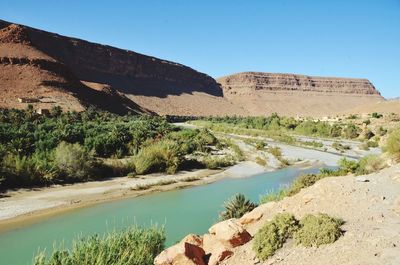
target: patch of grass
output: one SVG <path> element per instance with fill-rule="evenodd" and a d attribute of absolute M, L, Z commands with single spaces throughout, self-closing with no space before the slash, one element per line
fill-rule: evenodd
<path fill-rule="evenodd" d="M 286 213 L 275 215 L 275 217 L 272 220 L 268 222 L 255 234 L 252 247 L 256 254 L 257 258 L 263 261 L 274 254 L 277 250 L 281 248 L 287 239 L 292 237 L 294 233 L 298 228 L 298 222 L 293 215 Z"/>
<path fill-rule="evenodd" d="M 38 254 L 34 259 L 33 265 L 91 265 L 95 264 L 108 265 L 152 265 L 154 259 L 164 248 L 166 238 L 164 229 L 155 226 L 148 228 L 142 228 L 135 226 L 120 232 L 111 232 L 101 237 L 97 235 L 85 238 L 80 238 L 73 241 L 73 245 L 71 250 L 63 249 L 55 249 L 48 258 L 44 251 Z"/>
<path fill-rule="evenodd" d="M 162 180 L 156 183 L 157 186 L 163 186 L 172 184 L 177 183 L 177 181 L 172 179 L 168 180 Z"/>
<path fill-rule="evenodd" d="M 347 150 L 350 150 L 351 148 L 351 146 L 347 145 L 343 145 L 342 143 L 338 142 L 334 142 L 332 145 L 333 148 L 339 151 L 343 152 Z"/>
<path fill-rule="evenodd" d="M 266 165 L 267 167 L 267 161 L 264 159 L 260 157 L 256 157 L 255 162 L 260 165 L 265 167 Z"/>
<path fill-rule="evenodd" d="M 270 191 L 266 194 L 262 196 L 260 196 L 260 204 L 269 203 L 267 202 L 275 201 L 279 201 L 283 199 L 283 198 L 287 196 L 287 192 L 286 189 L 281 189 L 275 192 L 273 191 Z"/>
<path fill-rule="evenodd" d="M 268 150 L 268 152 L 272 154 L 276 159 L 282 163 L 282 165 L 286 166 L 290 165 L 290 163 L 287 159 L 283 158 L 281 148 L 277 147 L 269 147 Z"/>
<path fill-rule="evenodd" d="M 145 190 L 149 189 L 155 185 L 156 184 L 150 183 L 146 184 L 138 184 L 130 189 L 133 190 L 137 190 L 135 191 Z"/>
<path fill-rule="evenodd" d="M 188 177 L 181 180 L 184 182 L 193 182 L 201 179 L 201 177 L 200 177 L 192 176 L 194 177 Z"/>
<path fill-rule="evenodd" d="M 292 196 L 298 193 L 302 189 L 311 186 L 317 182 L 319 180 L 325 177 L 324 175 L 318 174 L 307 174 L 299 177 L 292 183 L 286 192 L 286 193 L 288 196 Z"/>
<path fill-rule="evenodd" d="M 208 155 L 203 158 L 202 162 L 205 167 L 209 169 L 218 169 L 234 165 L 235 163 L 234 158 L 229 156 L 220 157 L 212 156 Z"/>
<path fill-rule="evenodd" d="M 294 237 L 296 244 L 305 246 L 306 247 L 317 247 L 323 244 L 329 244 L 335 242 L 343 233 L 340 227 L 344 224 L 343 220 L 331 217 L 325 214 L 320 214 L 316 215 L 308 215 L 301 219 L 299 223 L 300 228 L 294 233 Z"/>

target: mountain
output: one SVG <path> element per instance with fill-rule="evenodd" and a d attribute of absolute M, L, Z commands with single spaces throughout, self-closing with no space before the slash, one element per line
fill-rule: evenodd
<path fill-rule="evenodd" d="M 312 77 L 289 74 L 275 74 L 251 72 L 236 74 L 215 80 L 210 76 L 183 65 L 130 51 L 64 36 L 0 20 L 0 97 L 0 108 L 26 108 L 28 102 L 36 108 L 48 109 L 55 105 L 59 105 L 65 110 L 81 111 L 89 106 L 95 106 L 102 109 L 121 114 L 129 112 L 138 113 L 205 116 L 210 115 L 263 115 L 275 112 L 286 115 L 315 116 L 329 115 L 383 99 L 371 83 L 365 79 L 357 79 Z"/>
<path fill-rule="evenodd" d="M 75 110 L 79 111 L 91 105 L 117 113 L 125 113 L 129 111 L 140 113 L 145 112 L 150 113 L 188 115 L 213 115 L 225 113 L 242 113 L 238 108 L 224 99 L 222 90 L 213 78 L 183 65 L 129 51 L 72 38 L 0 20 L 0 88 L 2 92 L 0 96 L 0 107 L 11 107 L 24 108 L 27 104 L 18 102 L 18 98 L 27 98 L 40 102 L 32 103 L 38 108 L 49 108 L 54 105 L 59 105 L 66 110 Z"/>
<path fill-rule="evenodd" d="M 315 116 L 332 115 L 339 112 L 353 108 L 360 105 L 371 104 L 384 99 L 376 89 L 371 82 L 366 79 L 323 77 L 317 77 L 292 74 L 281 74 L 254 72 L 245 72 L 218 78 L 217 81 L 222 87 L 224 92 L 224 97 L 233 103 L 239 105 L 244 106 L 254 115 L 262 115 L 274 112 L 285 115 L 294 116 Z"/>

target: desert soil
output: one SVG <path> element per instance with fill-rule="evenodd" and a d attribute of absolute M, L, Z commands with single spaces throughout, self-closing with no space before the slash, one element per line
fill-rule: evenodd
<path fill-rule="evenodd" d="M 331 216 L 341 218 L 346 222 L 343 226 L 344 235 L 332 244 L 309 248 L 297 246 L 292 241 L 288 242 L 268 260 L 261 262 L 257 259 L 251 248 L 252 241 L 235 249 L 232 257 L 226 260 L 223 264 L 283 264 L 292 265 L 333 264 L 391 265 L 400 264 L 400 165 L 395 165 L 380 172 L 360 177 L 350 176 L 325 178 L 308 188 L 304 189 L 295 196 L 286 198 L 279 202 L 273 202 L 261 205 L 249 214 L 249 216 L 263 216 L 259 220 L 246 226 L 247 230 L 253 235 L 269 220 L 278 213 L 286 212 L 294 214 L 298 219 L 308 214 L 325 213 Z"/>

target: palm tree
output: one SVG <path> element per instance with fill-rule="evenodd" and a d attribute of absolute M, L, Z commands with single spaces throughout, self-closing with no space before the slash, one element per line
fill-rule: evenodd
<path fill-rule="evenodd" d="M 224 205 L 225 211 L 221 212 L 220 215 L 220 220 L 227 220 L 233 218 L 238 218 L 242 217 L 245 213 L 252 211 L 257 205 L 249 200 L 242 194 L 236 194 L 236 195 L 229 199 Z"/>

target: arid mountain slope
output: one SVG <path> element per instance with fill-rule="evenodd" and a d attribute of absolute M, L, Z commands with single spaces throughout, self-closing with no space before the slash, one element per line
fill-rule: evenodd
<path fill-rule="evenodd" d="M 383 114 L 389 114 L 394 113 L 398 115 L 400 115 L 400 100 L 398 99 L 391 99 L 393 100 L 380 101 L 371 104 L 361 105 L 346 111 L 343 113 L 350 114 L 370 114 L 374 112 L 380 113 Z"/>
<path fill-rule="evenodd" d="M 367 79 L 353 79 L 310 77 L 290 74 L 242 73 L 218 79 L 219 84 L 211 77 L 180 64 L 129 51 L 64 36 L 0 20 L 0 103 L 0 107 L 10 107 L 25 108 L 28 102 L 18 102 L 18 98 L 28 98 L 36 108 L 50 108 L 56 104 L 67 110 L 81 110 L 91 105 L 117 113 L 125 113 L 129 111 L 139 113 L 143 112 L 160 114 L 205 116 L 210 115 L 265 115 L 273 112 L 293 116 L 324 116 L 331 115 L 383 99 Z"/>
<path fill-rule="evenodd" d="M 18 97 L 28 97 L 41 98 L 40 108 L 57 104 L 66 109 L 81 110 L 87 105 L 95 105 L 105 109 L 120 113 L 128 111 L 145 112 L 149 109 L 160 114 L 203 115 L 233 113 L 241 113 L 234 106 L 224 99 L 222 91 L 213 78 L 182 65 L 175 63 L 104 45 L 91 43 L 83 40 L 71 38 L 7 22 L 0 20 L 0 50 L 1 64 L 0 73 L 1 89 L 6 92 L 1 95 L 0 107 L 24 107 L 16 102 Z M 143 104 L 140 108 L 134 101 L 139 101 Z M 221 108 L 212 108 L 217 103 Z"/>
<path fill-rule="evenodd" d="M 303 116 L 322 116 L 331 115 L 341 111 L 351 109 L 359 105 L 374 103 L 384 99 L 371 83 L 366 79 L 335 78 L 325 77 L 315 77 L 291 74 L 279 74 L 252 72 L 245 72 L 224 77 L 217 79 L 223 89 L 225 97 L 235 104 L 245 106 L 254 115 L 263 115 L 275 112 L 285 115 L 294 116 L 298 115 Z"/>

